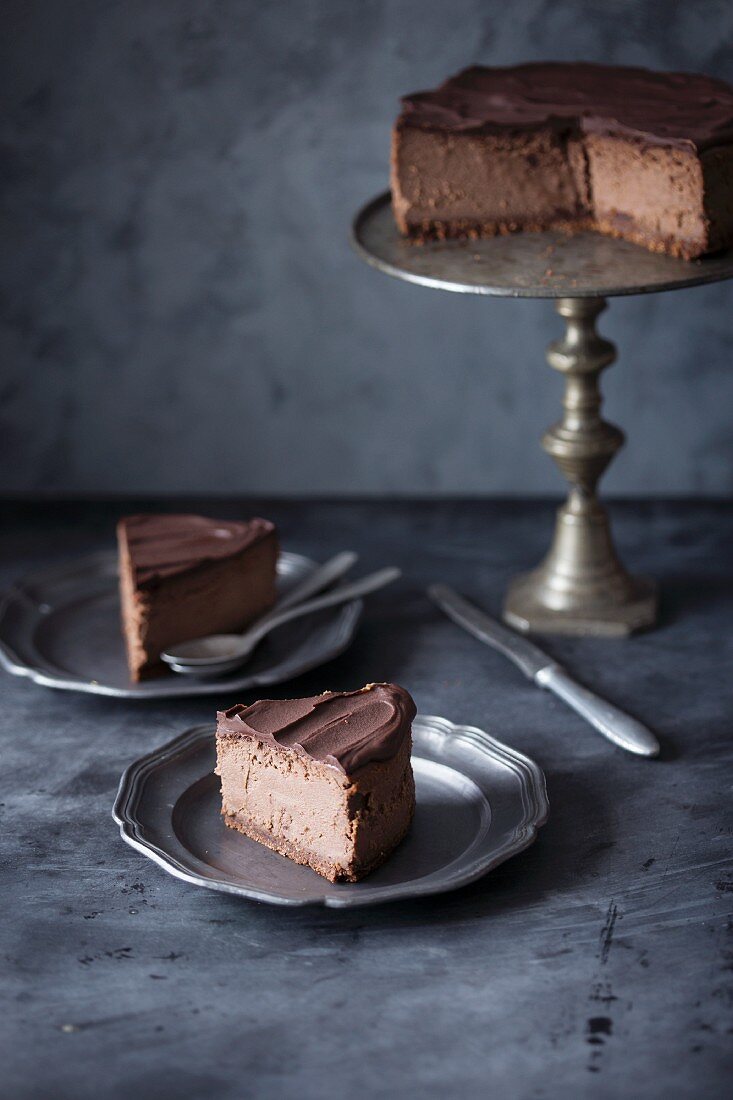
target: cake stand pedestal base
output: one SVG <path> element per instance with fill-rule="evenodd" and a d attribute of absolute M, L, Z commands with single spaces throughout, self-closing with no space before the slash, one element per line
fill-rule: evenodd
<path fill-rule="evenodd" d="M 564 374 L 566 380 L 562 420 L 546 432 L 541 443 L 570 484 L 569 498 L 559 512 L 553 541 L 545 560 L 538 568 L 513 580 L 506 597 L 503 618 L 517 630 L 553 633 L 619 636 L 654 625 L 658 603 L 653 582 L 629 575 L 615 552 L 607 514 L 595 494 L 598 480 L 625 439 L 621 431 L 601 418 L 600 373 L 616 359 L 615 347 L 596 332 L 594 319 L 606 306 L 604 298 L 560 298 L 555 307 L 566 322 L 565 337 L 551 344 L 546 357 L 551 366 Z"/>
<path fill-rule="evenodd" d="M 503 616 L 507 623 L 521 632 L 528 632 L 619 637 L 654 625 L 657 613 L 657 586 L 649 579 L 630 576 L 618 560 L 612 542 L 606 512 L 598 505 L 584 514 L 572 506 L 577 503 L 572 500 L 559 510 L 553 544 L 545 560 L 537 569 L 517 577 L 511 582 L 505 599 Z"/>

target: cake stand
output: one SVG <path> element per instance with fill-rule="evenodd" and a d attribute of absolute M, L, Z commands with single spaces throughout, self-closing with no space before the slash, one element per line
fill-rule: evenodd
<path fill-rule="evenodd" d="M 630 575 L 620 561 L 614 547 L 607 514 L 595 492 L 600 477 L 625 440 L 622 431 L 602 419 L 599 375 L 617 357 L 614 345 L 596 332 L 595 322 L 608 297 L 667 291 L 733 278 L 733 250 L 691 263 L 652 253 L 637 246 L 588 232 L 570 236 L 557 232 L 519 234 L 476 241 L 448 241 L 417 245 L 400 237 L 391 212 L 389 192 L 366 204 L 353 223 L 353 243 L 363 259 L 383 272 L 420 285 L 449 291 L 515 298 L 551 298 L 565 323 L 565 334 L 549 346 L 546 360 L 566 377 L 562 419 L 546 432 L 541 442 L 570 485 L 569 495 L 558 513 L 554 537 L 547 556 L 536 569 L 513 580 L 504 599 L 504 619 L 519 631 L 620 636 L 654 625 L 657 609 L 656 586 L 651 580 Z"/>

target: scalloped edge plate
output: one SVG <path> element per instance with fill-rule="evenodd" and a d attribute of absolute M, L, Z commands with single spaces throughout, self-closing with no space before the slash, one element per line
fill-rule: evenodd
<path fill-rule="evenodd" d="M 440 893 L 469 884 L 531 844 L 549 811 L 544 774 L 535 762 L 474 726 L 456 725 L 436 716 L 418 716 L 413 723 L 413 762 L 417 791 L 417 809 L 411 832 L 386 863 L 358 884 L 334 884 L 225 826 L 221 820 L 219 786 L 213 771 L 215 759 L 214 735 L 211 726 L 194 727 L 130 765 L 123 774 L 112 814 L 124 841 L 176 877 L 191 884 L 252 899 L 287 906 L 320 905 L 349 908 Z"/>

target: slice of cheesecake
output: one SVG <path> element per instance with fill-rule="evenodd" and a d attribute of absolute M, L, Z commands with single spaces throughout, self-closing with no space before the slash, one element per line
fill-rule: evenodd
<path fill-rule="evenodd" d="M 275 603 L 278 547 L 274 524 L 258 517 L 245 522 L 217 520 L 194 515 L 136 515 L 122 518 L 117 526 L 122 623 L 131 680 L 135 681 L 161 673 L 164 667 L 158 658 L 170 645 L 208 634 L 240 631 Z"/>
<path fill-rule="evenodd" d="M 218 714 L 216 735 L 217 773 L 221 777 L 222 809 L 225 824 L 300 864 L 305 864 L 332 882 L 355 882 L 380 865 L 407 834 L 416 804 L 411 763 L 411 726 L 417 709 L 408 691 L 394 684 L 371 684 L 353 692 L 327 692 L 319 696 L 288 700 L 261 700 L 249 706 L 238 705 Z"/>

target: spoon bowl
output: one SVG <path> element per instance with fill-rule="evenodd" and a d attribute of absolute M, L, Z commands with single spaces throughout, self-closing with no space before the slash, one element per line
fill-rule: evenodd
<path fill-rule="evenodd" d="M 257 642 L 251 641 L 241 634 L 216 634 L 177 644 L 175 651 L 175 663 L 195 665 L 200 664 L 207 664 L 213 661 L 227 661 L 235 657 L 241 659 L 247 655 Z M 173 665 L 172 659 L 169 663 Z"/>
<path fill-rule="evenodd" d="M 236 657 L 231 659 L 218 661 L 212 665 L 179 664 L 171 661 L 166 663 L 172 671 L 185 676 L 190 676 L 202 680 L 214 680 L 233 672 L 241 666 L 243 662 L 242 657 Z"/>

